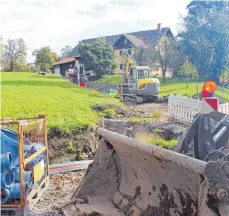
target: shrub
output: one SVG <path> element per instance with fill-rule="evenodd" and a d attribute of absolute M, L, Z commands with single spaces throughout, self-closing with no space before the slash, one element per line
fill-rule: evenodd
<path fill-rule="evenodd" d="M 115 110 L 110 108 L 104 110 L 102 115 L 106 118 L 113 118 L 115 114 Z"/>

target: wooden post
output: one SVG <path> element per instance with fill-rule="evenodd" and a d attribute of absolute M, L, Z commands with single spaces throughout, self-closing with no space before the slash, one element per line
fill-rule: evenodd
<path fill-rule="evenodd" d="M 25 201 L 24 192 L 24 152 L 23 143 L 24 145 L 23 140 L 23 132 L 22 127 L 20 121 L 18 121 L 18 152 L 19 156 L 18 158 L 19 166 L 19 170 L 20 186 L 20 202 L 21 206 L 23 206 Z"/>

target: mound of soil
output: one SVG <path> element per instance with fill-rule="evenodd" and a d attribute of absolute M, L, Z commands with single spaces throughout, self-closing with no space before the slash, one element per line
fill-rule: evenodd
<path fill-rule="evenodd" d="M 50 164 L 56 163 L 60 163 L 70 161 L 81 160 L 86 159 L 90 159 L 94 157 L 98 144 L 98 138 L 96 134 L 94 132 L 90 131 L 85 131 L 84 133 L 80 134 L 71 135 L 70 137 L 55 137 L 48 140 L 49 150 L 49 156 Z"/>
<path fill-rule="evenodd" d="M 142 122 L 134 123 L 130 121 L 114 120 L 107 120 L 109 119 L 105 120 L 105 128 L 111 131 L 116 132 L 122 134 L 125 130 L 125 128 L 131 128 L 132 133 L 135 135 L 138 133 L 147 133 L 151 134 L 156 132 L 157 130 L 157 134 L 167 140 L 176 139 L 181 135 L 186 128 L 188 126 L 174 122 L 170 121 L 152 122 Z"/>
<path fill-rule="evenodd" d="M 107 109 L 113 109 L 115 111 L 115 115 L 112 117 L 115 119 L 124 119 L 129 118 L 135 116 L 142 116 L 144 113 L 144 111 L 139 110 L 141 109 L 137 109 L 134 107 L 127 107 L 113 104 L 103 105 L 98 105 L 98 104 L 91 107 L 94 111 L 99 112 L 103 112 Z"/>

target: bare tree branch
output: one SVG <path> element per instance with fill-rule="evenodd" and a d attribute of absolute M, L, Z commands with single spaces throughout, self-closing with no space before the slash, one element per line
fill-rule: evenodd
<path fill-rule="evenodd" d="M 14 69 L 14 65 L 19 64 L 23 64 L 25 60 L 26 54 L 26 46 L 23 39 L 21 38 L 13 40 L 11 39 L 10 39 L 6 42 L 8 43 L 4 45 L 3 60 L 7 65 L 9 71 L 13 71 Z"/>

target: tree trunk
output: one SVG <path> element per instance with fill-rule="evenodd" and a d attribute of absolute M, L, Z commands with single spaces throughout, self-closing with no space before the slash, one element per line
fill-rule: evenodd
<path fill-rule="evenodd" d="M 10 66 L 10 70 L 12 73 L 13 69 L 13 62 L 11 60 Z"/>
<path fill-rule="evenodd" d="M 163 69 L 162 72 L 163 82 L 166 82 L 166 70 Z"/>
<path fill-rule="evenodd" d="M 189 86 L 189 82 L 187 78 L 186 80 L 186 88 L 190 87 Z"/>
<path fill-rule="evenodd" d="M 189 86 L 190 75 L 187 75 L 186 82 L 186 88 L 190 87 Z"/>

